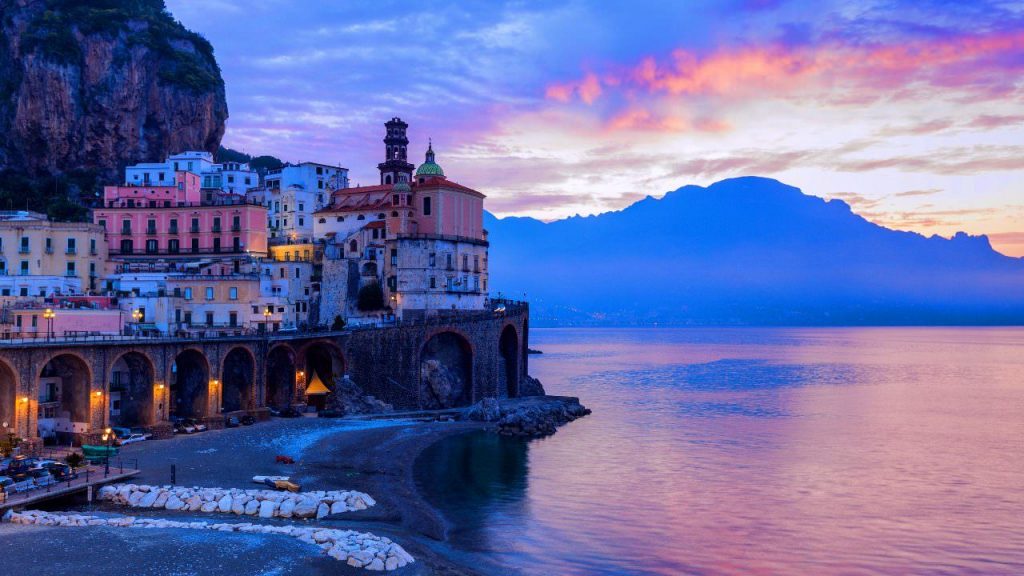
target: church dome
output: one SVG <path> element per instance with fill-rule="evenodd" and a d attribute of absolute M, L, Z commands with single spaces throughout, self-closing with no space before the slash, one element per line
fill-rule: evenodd
<path fill-rule="evenodd" d="M 411 187 L 409 183 L 404 181 L 398 181 L 393 186 L 393 191 L 398 192 L 403 192 L 407 193 L 411 192 Z"/>
<path fill-rule="evenodd" d="M 429 143 L 426 155 L 425 162 L 418 167 L 415 173 L 416 177 L 440 177 L 444 178 L 444 173 L 440 165 L 435 162 L 435 155 L 432 149 L 432 143 Z"/>

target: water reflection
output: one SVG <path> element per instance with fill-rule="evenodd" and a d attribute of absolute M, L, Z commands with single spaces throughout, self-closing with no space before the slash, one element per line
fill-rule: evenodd
<path fill-rule="evenodd" d="M 546 353 L 531 359 L 531 368 L 552 393 L 580 396 L 595 413 L 562 429 L 554 437 L 526 445 L 491 436 L 446 441 L 421 475 L 439 506 L 465 529 L 452 540 L 490 573 L 582 575 L 597 574 L 1024 574 L 1024 449 L 1024 330 L 1020 329 L 871 329 L 537 330 L 530 343 Z"/>

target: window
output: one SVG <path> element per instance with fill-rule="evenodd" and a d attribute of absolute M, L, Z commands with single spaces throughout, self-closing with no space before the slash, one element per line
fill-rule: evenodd
<path fill-rule="evenodd" d="M 192 300 L 193 296 L 193 291 L 191 287 L 188 287 L 184 288 L 184 299 L 187 300 Z"/>
<path fill-rule="evenodd" d="M 158 241 L 154 239 L 146 240 L 146 254 L 156 254 L 158 251 Z"/>
<path fill-rule="evenodd" d="M 365 220 L 365 215 L 361 214 L 357 216 L 357 220 Z"/>
<path fill-rule="evenodd" d="M 66 276 L 72 277 L 76 275 L 76 264 L 73 260 L 66 263 Z"/>
<path fill-rule="evenodd" d="M 446 254 L 446 267 L 449 271 L 453 269 L 453 255 L 449 253 L 450 254 Z"/>
<path fill-rule="evenodd" d="M 214 298 L 214 288 L 212 287 L 206 287 L 205 292 L 205 299 L 208 300 L 213 300 Z"/>
<path fill-rule="evenodd" d="M 197 253 L 200 251 L 199 240 L 198 238 L 192 238 L 191 241 L 191 252 L 193 253 Z"/>
<path fill-rule="evenodd" d="M 120 243 L 120 254 L 132 254 L 133 250 L 133 241 L 130 239 L 123 239 Z"/>
<path fill-rule="evenodd" d="M 239 237 L 233 237 L 233 243 L 232 241 L 233 247 L 233 251 L 237 253 L 237 252 L 241 252 L 241 242 Z"/>
<path fill-rule="evenodd" d="M 193 233 L 197 233 L 200 231 L 199 218 L 192 218 L 191 221 L 191 232 Z"/>
<path fill-rule="evenodd" d="M 323 189 L 324 188 L 324 184 L 323 181 L 318 181 L 318 187 L 319 189 Z"/>
<path fill-rule="evenodd" d="M 38 316 L 34 314 L 31 317 L 31 326 L 33 327 L 37 327 L 38 325 Z"/>
<path fill-rule="evenodd" d="M 233 231 L 240 231 L 241 227 L 240 222 L 240 216 L 236 215 L 234 215 L 232 221 L 232 227 Z"/>
<path fill-rule="evenodd" d="M 131 234 L 131 220 L 126 219 L 122 221 L 122 234 Z"/>
<path fill-rule="evenodd" d="M 423 216 L 427 216 L 431 215 L 431 197 L 423 197 Z"/>
<path fill-rule="evenodd" d="M 218 254 L 221 250 L 221 239 L 219 238 L 214 238 L 213 241 L 213 252 Z"/>
<path fill-rule="evenodd" d="M 53 253 L 52 242 L 52 238 L 47 237 L 46 239 L 45 237 L 45 251 L 48 255 Z"/>
<path fill-rule="evenodd" d="M 29 269 L 29 262 L 23 259 L 20 263 L 20 274 L 23 275 L 28 275 Z"/>
<path fill-rule="evenodd" d="M 96 255 L 97 253 L 97 246 L 96 239 L 92 238 L 94 239 L 90 239 L 90 254 L 92 255 Z"/>
<path fill-rule="evenodd" d="M 380 213 L 376 216 L 378 220 L 382 220 L 386 217 L 384 213 Z"/>
<path fill-rule="evenodd" d="M 171 239 L 168 243 L 168 252 L 172 254 L 176 254 L 180 252 L 179 239 Z"/>
<path fill-rule="evenodd" d="M 429 262 L 429 266 L 432 267 L 436 266 L 436 254 L 434 253 L 430 253 L 429 256 L 428 260 Z"/>
<path fill-rule="evenodd" d="M 479 255 L 474 255 L 474 272 L 479 272 L 480 270 L 480 259 Z"/>
<path fill-rule="evenodd" d="M 337 217 L 336 218 L 336 222 L 343 222 L 345 217 L 339 216 Z"/>
<path fill-rule="evenodd" d="M 325 224 L 326 222 L 326 218 L 319 218 L 318 221 L 319 224 Z"/>
<path fill-rule="evenodd" d="M 352 252 L 356 252 L 358 251 L 358 247 L 357 242 L 356 240 L 351 240 L 349 246 L 349 251 Z"/>
<path fill-rule="evenodd" d="M 184 321 L 186 325 L 192 325 L 192 312 L 187 310 L 184 314 Z"/>
<path fill-rule="evenodd" d="M 178 233 L 178 218 L 172 218 L 169 222 L 169 233 L 174 234 Z"/>
<path fill-rule="evenodd" d="M 304 219 L 303 217 L 299 217 L 298 220 L 298 226 L 303 226 L 304 224 Z"/>
<path fill-rule="evenodd" d="M 397 258 L 397 249 L 391 249 L 391 266 L 396 266 L 398 265 Z"/>
<path fill-rule="evenodd" d="M 392 204 L 397 206 L 400 202 L 399 198 L 400 199 L 399 195 L 395 194 L 392 199 Z"/>
<path fill-rule="evenodd" d="M 279 270 L 279 276 L 280 278 L 284 278 L 285 276 L 285 271 L 284 267 L 281 267 Z"/>
<path fill-rule="evenodd" d="M 300 212 L 304 212 L 304 204 L 300 202 L 299 204 L 298 202 L 298 211 Z"/>
<path fill-rule="evenodd" d="M 237 300 L 238 298 L 238 291 L 237 287 L 230 287 L 229 290 L 229 299 L 232 300 Z"/>
<path fill-rule="evenodd" d="M 221 218 L 219 217 L 214 217 L 213 220 L 213 232 L 220 232 L 221 230 Z"/>
<path fill-rule="evenodd" d="M 101 219 L 97 221 L 100 227 L 102 227 L 106 232 L 106 221 L 105 219 Z"/>
<path fill-rule="evenodd" d="M 205 313 L 206 326 L 213 326 L 214 322 L 214 316 L 213 312 L 209 311 Z"/>
<path fill-rule="evenodd" d="M 227 180 L 227 181 L 229 184 L 233 184 L 234 182 L 234 176 L 232 175 L 228 175 Z"/>
<path fill-rule="evenodd" d="M 20 252 L 26 253 L 29 252 L 29 237 L 20 237 Z"/>
<path fill-rule="evenodd" d="M 463 254 L 462 257 L 462 267 L 463 271 L 468 271 L 468 254 Z"/>
<path fill-rule="evenodd" d="M 19 291 L 20 296 L 24 297 L 29 295 L 28 294 L 28 288 L 26 287 L 21 287 Z M 19 322 L 20 320 L 20 315 L 19 317 Z M 19 325 L 20 327 L 20 322 Z"/>
<path fill-rule="evenodd" d="M 237 312 L 233 311 L 229 313 L 229 326 L 234 327 L 238 326 L 238 317 Z"/>
<path fill-rule="evenodd" d="M 435 289 L 436 287 L 436 277 L 431 276 L 430 279 L 430 287 L 431 289 Z"/>
<path fill-rule="evenodd" d="M 299 278 L 301 277 L 300 268 L 299 269 L 298 267 L 294 269 L 294 278 L 298 279 Z"/>
<path fill-rule="evenodd" d="M 77 251 L 77 243 L 75 238 L 67 238 L 66 253 L 69 254 L 75 254 Z"/>

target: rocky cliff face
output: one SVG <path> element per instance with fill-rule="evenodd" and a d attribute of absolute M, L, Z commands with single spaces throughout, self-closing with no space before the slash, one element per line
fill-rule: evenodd
<path fill-rule="evenodd" d="M 185 29 L 165 12 L 162 0 L 2 0 L 0 10 L 0 169 L 38 179 L 56 174 L 91 173 L 105 181 L 117 181 L 122 168 L 131 163 L 162 160 L 167 154 L 189 149 L 217 150 L 228 114 L 223 81 L 208 41 Z"/>

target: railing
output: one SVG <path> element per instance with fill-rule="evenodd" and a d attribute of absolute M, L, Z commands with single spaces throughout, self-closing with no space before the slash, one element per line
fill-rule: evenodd
<path fill-rule="evenodd" d="M 244 246 L 240 246 L 237 248 L 231 246 L 229 247 L 223 247 L 218 250 L 211 248 L 203 248 L 198 251 L 186 250 L 159 249 L 153 250 L 128 250 L 112 249 L 108 252 L 110 256 L 132 255 L 138 256 L 143 255 L 151 256 L 156 255 L 203 255 L 233 253 L 241 253 L 245 251 Z"/>
<path fill-rule="evenodd" d="M 54 251 L 52 246 L 46 246 L 44 250 L 45 253 L 48 254 L 53 254 Z"/>
<path fill-rule="evenodd" d="M 68 247 L 65 252 L 66 255 L 73 255 L 77 254 L 77 249 L 73 247 Z"/>
<path fill-rule="evenodd" d="M 219 206 L 253 206 L 266 207 L 261 203 L 254 200 L 234 199 L 228 200 L 221 198 L 211 200 L 198 202 L 181 202 L 159 201 L 159 205 L 150 206 L 140 202 L 136 203 L 125 200 L 107 200 L 100 209 L 148 209 L 189 208 Z"/>
<path fill-rule="evenodd" d="M 398 239 L 427 239 L 469 243 L 484 246 L 488 246 L 489 242 L 481 239 L 455 235 L 428 234 L 426 233 L 400 233 L 396 235 Z"/>

